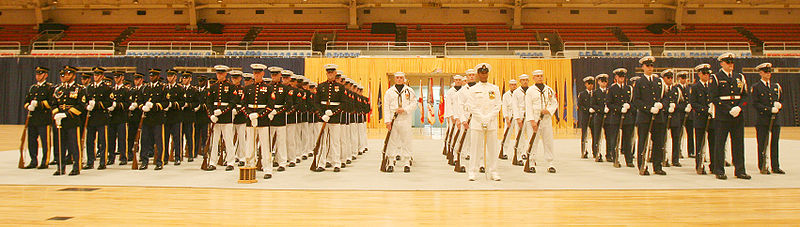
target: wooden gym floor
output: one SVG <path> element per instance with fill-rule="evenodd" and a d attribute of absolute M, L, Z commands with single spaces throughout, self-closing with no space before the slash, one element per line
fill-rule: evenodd
<path fill-rule="evenodd" d="M 681 190 L 539 190 L 517 191 L 347 191 L 301 190 L 204 189 L 196 188 L 58 186 L 0 185 L 0 225 L 117 225 L 132 226 L 155 225 L 194 225 L 294 226 L 301 225 L 329 226 L 424 225 L 440 226 L 479 225 L 497 226 L 520 225 L 659 225 L 747 225 L 758 226 L 797 225 L 800 221 L 800 189 L 721 189 Z M 21 126 L 2 125 L 0 129 L 0 150 L 18 150 Z M 782 139 L 800 139 L 800 128 L 783 128 Z M 567 138 L 575 137 L 573 130 L 564 130 L 555 137 Z M 370 130 L 370 137 L 381 138 L 382 130 Z M 754 129 L 748 128 L 745 133 L 749 137 L 754 137 Z"/>

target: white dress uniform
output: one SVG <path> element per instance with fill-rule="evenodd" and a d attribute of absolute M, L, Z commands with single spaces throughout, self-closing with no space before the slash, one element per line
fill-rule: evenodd
<path fill-rule="evenodd" d="M 514 120 L 514 124 L 517 130 L 519 130 L 519 125 L 517 121 L 522 120 L 523 122 L 526 117 L 526 106 L 525 97 L 527 91 L 521 86 L 513 91 L 512 107 Z M 523 155 L 524 157 L 527 150 L 528 145 L 527 141 L 529 141 L 531 135 L 532 135 L 530 127 L 523 127 L 521 133 L 520 140 L 523 140 L 518 143 L 516 160 L 523 160 Z M 514 148 L 512 146 L 512 154 Z M 527 78 L 527 75 L 524 76 Z"/>
<path fill-rule="evenodd" d="M 413 114 L 416 108 L 417 97 L 413 90 L 410 86 L 404 85 L 399 91 L 396 85 L 392 85 L 385 93 L 383 107 L 385 123 L 392 123 L 392 117 L 397 109 L 402 108 L 405 112 L 398 114 L 392 127 L 392 133 L 389 140 L 387 148 L 387 156 L 392 158 L 400 155 L 400 159 L 394 163 L 390 163 L 390 166 L 394 166 L 394 164 L 401 164 L 405 167 L 409 166 L 411 157 L 412 123 Z"/>
<path fill-rule="evenodd" d="M 454 98 L 454 118 L 458 120 L 461 124 L 457 125 L 461 130 L 461 134 L 457 136 L 455 141 L 454 152 L 454 157 L 459 158 L 457 152 L 461 152 L 460 157 L 459 163 L 464 167 L 466 162 L 466 157 L 470 155 L 470 141 L 471 139 L 469 135 L 463 136 L 463 133 L 468 133 L 466 129 L 462 124 L 468 121 L 471 114 L 467 112 L 466 107 L 467 96 L 470 86 L 466 83 L 463 87 L 456 92 L 456 96 Z M 461 145 L 462 141 L 462 136 L 463 138 L 463 145 Z"/>
<path fill-rule="evenodd" d="M 508 134 L 506 135 L 505 142 L 500 146 L 503 146 L 504 154 L 511 156 L 513 156 L 513 146 L 515 145 L 517 129 L 517 125 L 516 122 L 511 122 L 514 118 L 513 95 L 513 90 L 509 90 L 504 93 L 502 97 L 502 111 L 504 118 L 503 118 L 506 123 L 504 127 L 508 128 L 503 130 L 508 130 Z M 512 84 L 516 84 L 516 81 L 512 79 L 509 83 Z"/>
<path fill-rule="evenodd" d="M 501 107 L 501 101 L 499 88 L 493 84 L 480 82 L 469 88 L 467 96 L 466 109 L 468 113 L 472 115 L 472 119 L 469 125 L 471 141 L 471 157 L 469 162 L 468 171 L 469 177 L 472 181 L 482 163 L 478 162 L 485 162 L 486 172 L 491 174 L 493 180 L 499 180 L 499 175 L 497 171 L 497 154 L 499 150 L 497 146 L 498 140 L 497 136 L 498 122 L 498 117 Z"/>
<path fill-rule="evenodd" d="M 544 85 L 542 89 L 535 85 L 529 87 L 525 97 L 526 107 L 526 122 L 525 127 L 532 129 L 532 124 L 528 121 L 539 121 L 542 116 L 534 141 L 531 157 L 528 157 L 534 164 L 538 157 L 540 149 L 539 150 L 538 144 L 543 143 L 545 161 L 547 161 L 548 167 L 553 167 L 554 154 L 553 151 L 553 133 L 552 118 L 558 107 L 558 101 L 556 98 L 556 93 L 551 87 Z M 546 110 L 550 113 L 542 115 L 542 110 Z"/>

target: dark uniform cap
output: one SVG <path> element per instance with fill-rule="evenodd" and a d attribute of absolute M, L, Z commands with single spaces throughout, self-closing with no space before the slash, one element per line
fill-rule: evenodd
<path fill-rule="evenodd" d="M 45 73 L 49 72 L 49 69 L 45 67 L 39 66 L 35 68 L 35 71 L 38 73 Z"/>
<path fill-rule="evenodd" d="M 94 73 L 95 74 L 102 74 L 106 71 L 103 67 L 99 67 L 99 66 L 97 67 L 93 67 L 92 70 Z"/>
<path fill-rule="evenodd" d="M 134 78 L 139 79 L 144 77 L 145 76 L 141 73 L 137 73 L 139 72 L 133 74 L 133 76 Z"/>
<path fill-rule="evenodd" d="M 160 75 L 161 71 L 162 70 L 158 69 L 152 68 L 153 69 L 149 69 L 148 71 L 151 76 L 154 75 Z"/>
<path fill-rule="evenodd" d="M 115 70 L 114 72 L 113 70 L 113 75 L 114 77 L 125 76 L 125 72 L 120 70 Z"/>
<path fill-rule="evenodd" d="M 192 73 L 189 71 L 183 71 L 182 70 L 181 75 L 184 78 L 188 78 L 192 77 Z"/>
<path fill-rule="evenodd" d="M 78 71 L 77 68 L 76 68 L 72 66 L 67 65 L 66 67 L 65 65 L 63 69 L 64 73 L 76 73 Z"/>
<path fill-rule="evenodd" d="M 82 72 L 81 77 L 87 79 L 91 79 L 92 75 L 91 73 L 83 73 Z"/>
<path fill-rule="evenodd" d="M 167 74 L 170 75 L 177 75 L 178 73 L 178 71 L 174 69 L 169 69 L 171 70 L 167 70 Z"/>

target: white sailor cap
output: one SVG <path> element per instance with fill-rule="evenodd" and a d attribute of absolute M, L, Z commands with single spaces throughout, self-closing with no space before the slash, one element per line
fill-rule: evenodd
<path fill-rule="evenodd" d="M 771 63 L 763 63 L 755 67 L 756 70 L 767 72 L 772 72 L 772 67 L 773 67 Z"/>
<path fill-rule="evenodd" d="M 309 86 L 317 86 L 317 83 L 315 82 L 309 82 Z"/>
<path fill-rule="evenodd" d="M 474 69 L 469 69 L 464 72 L 468 75 L 472 74 L 476 74 L 476 70 Z"/>
<path fill-rule="evenodd" d="M 602 79 L 606 79 L 607 80 L 609 76 L 606 74 L 600 74 L 596 76 L 597 81 L 598 80 Z"/>
<path fill-rule="evenodd" d="M 335 70 L 339 67 L 335 64 L 326 64 L 325 66 L 324 64 L 324 69 L 327 70 Z"/>
<path fill-rule="evenodd" d="M 640 76 L 635 76 L 629 79 L 632 83 L 633 82 L 641 78 Z"/>
<path fill-rule="evenodd" d="M 213 67 L 215 70 L 216 71 L 226 71 L 226 72 L 230 70 L 231 69 L 227 66 L 223 65 L 216 65 Z"/>
<path fill-rule="evenodd" d="M 509 79 L 509 84 L 517 84 L 517 81 L 513 79 L 511 79 L 510 81 Z"/>
<path fill-rule="evenodd" d="M 687 71 L 679 71 L 681 72 L 677 72 L 676 75 L 677 77 L 682 78 L 688 78 L 689 72 Z"/>
<path fill-rule="evenodd" d="M 406 74 L 403 72 L 396 72 L 395 74 L 394 72 L 394 77 L 405 77 Z"/>
<path fill-rule="evenodd" d="M 651 56 L 647 56 L 640 58 L 638 62 L 641 64 L 652 64 L 656 61 L 655 57 Z"/>
<path fill-rule="evenodd" d="M 699 72 L 710 73 L 711 69 L 711 65 L 706 63 L 702 63 L 704 64 L 697 65 L 694 69 Z"/>
<path fill-rule="evenodd" d="M 487 63 L 480 63 L 474 67 L 474 69 L 476 72 L 480 72 L 480 71 L 484 70 L 488 73 L 490 70 L 491 72 L 491 65 Z"/>
<path fill-rule="evenodd" d="M 343 72 L 340 70 L 336 70 L 336 74 L 339 75 L 343 75 Z"/>
<path fill-rule="evenodd" d="M 458 75 L 454 75 L 453 78 L 455 80 L 463 80 L 464 78 L 463 76 L 456 74 Z"/>
<path fill-rule="evenodd" d="M 613 73 L 617 75 L 623 75 L 627 73 L 628 71 L 627 69 L 623 68 L 618 68 L 614 70 Z"/>
<path fill-rule="evenodd" d="M 252 79 L 254 77 L 252 73 L 243 73 L 243 75 L 242 73 L 243 77 L 247 79 L 248 78 Z"/>
<path fill-rule="evenodd" d="M 290 78 L 295 80 L 299 79 L 299 76 L 295 74 L 291 74 L 290 77 Z"/>
<path fill-rule="evenodd" d="M 522 74 L 517 78 L 521 80 L 525 79 L 529 79 L 529 76 L 526 74 Z"/>
<path fill-rule="evenodd" d="M 270 77 L 266 77 L 262 79 L 267 82 L 271 82 L 272 80 L 272 78 Z"/>
<path fill-rule="evenodd" d="M 263 70 L 267 69 L 267 66 L 262 64 L 256 63 L 255 64 L 251 64 L 250 67 L 254 70 L 259 70 L 263 71 Z"/>
<path fill-rule="evenodd" d="M 244 73 L 242 71 L 238 70 L 233 70 L 229 71 L 229 74 L 232 76 L 240 76 Z"/>
<path fill-rule="evenodd" d="M 666 77 L 673 78 L 675 74 L 675 71 L 672 69 L 666 69 L 662 71 L 661 74 L 662 77 Z"/>
<path fill-rule="evenodd" d="M 340 78 L 345 79 L 349 78 L 346 76 L 348 75 L 341 74 Z"/>
<path fill-rule="evenodd" d="M 591 76 L 588 76 L 582 79 L 584 83 L 585 82 L 591 82 L 593 83 L 595 79 L 595 78 Z"/>
<path fill-rule="evenodd" d="M 271 73 L 281 73 L 282 70 L 283 72 L 283 68 L 275 66 L 271 66 L 273 67 L 269 67 L 268 69 L 270 72 Z"/>
<path fill-rule="evenodd" d="M 531 75 L 533 76 L 542 75 L 544 74 L 543 70 L 536 70 L 534 71 L 533 71 Z"/>
<path fill-rule="evenodd" d="M 732 62 L 735 57 L 736 57 L 735 54 L 728 52 L 726 53 L 724 53 L 717 57 L 717 60 L 720 61 Z"/>
<path fill-rule="evenodd" d="M 285 77 L 289 77 L 293 75 L 294 73 L 292 71 L 288 70 L 282 70 L 281 73 L 282 76 Z"/>

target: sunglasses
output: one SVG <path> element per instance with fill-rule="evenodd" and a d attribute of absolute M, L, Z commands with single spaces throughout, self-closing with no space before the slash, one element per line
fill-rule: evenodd
<path fill-rule="evenodd" d="M 39 74 L 43 74 L 47 72 L 42 71 L 37 71 L 34 73 Z"/>
<path fill-rule="evenodd" d="M 648 67 L 652 67 L 655 65 L 651 63 L 647 64 L 643 64 Z"/>
<path fill-rule="evenodd" d="M 334 72 L 337 70 L 335 69 L 327 69 L 326 72 Z"/>

